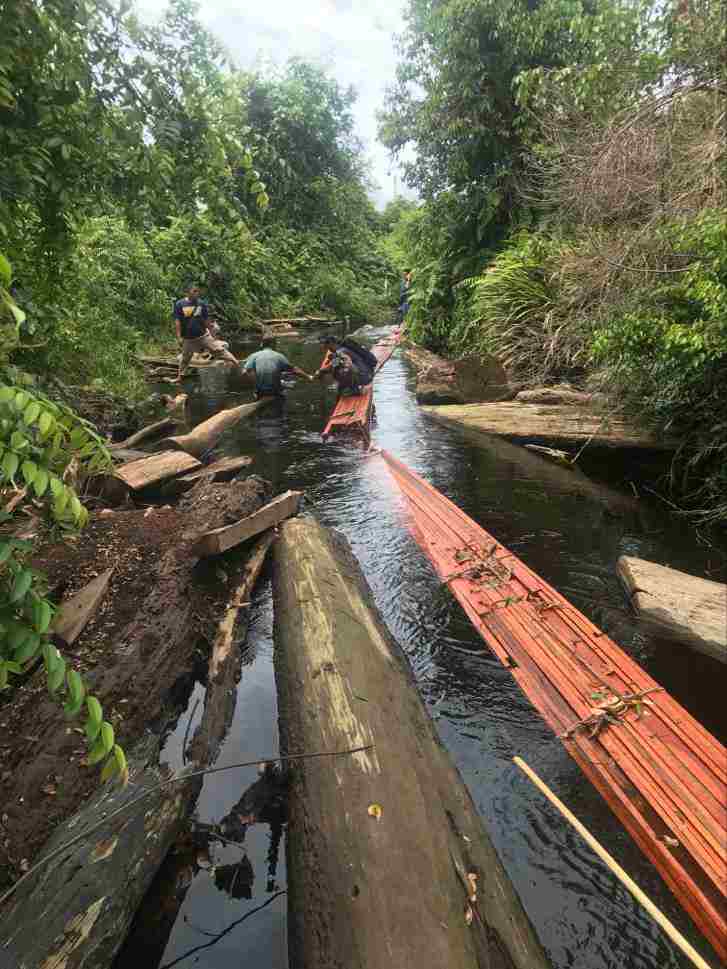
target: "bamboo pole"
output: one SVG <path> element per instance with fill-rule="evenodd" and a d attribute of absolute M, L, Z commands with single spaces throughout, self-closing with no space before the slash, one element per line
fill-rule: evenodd
<path fill-rule="evenodd" d="M 690 960 L 699 969 L 712 969 L 709 965 L 677 929 L 590 832 L 535 772 L 527 764 L 522 758 L 516 756 L 512 759 L 516 765 L 561 813 L 579 833 L 590 847 L 616 876 L 633 896 L 647 911 L 671 940 Z"/>

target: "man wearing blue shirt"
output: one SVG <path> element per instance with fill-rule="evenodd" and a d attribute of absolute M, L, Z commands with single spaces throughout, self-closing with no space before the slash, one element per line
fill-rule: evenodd
<path fill-rule="evenodd" d="M 239 367 L 239 362 L 220 341 L 215 340 L 208 330 L 209 313 L 207 304 L 200 299 L 200 289 L 196 286 L 190 286 L 186 298 L 175 301 L 174 314 L 177 339 L 183 344 L 177 381 L 181 382 L 194 352 L 207 352 Z"/>
<path fill-rule="evenodd" d="M 253 353 L 242 364 L 243 372 L 252 372 L 255 376 L 255 396 L 257 400 L 263 397 L 282 397 L 282 391 L 281 378 L 284 373 L 289 372 L 312 381 L 312 376 L 292 365 L 284 355 L 274 350 L 274 338 L 270 336 L 263 336 L 260 350 Z"/>

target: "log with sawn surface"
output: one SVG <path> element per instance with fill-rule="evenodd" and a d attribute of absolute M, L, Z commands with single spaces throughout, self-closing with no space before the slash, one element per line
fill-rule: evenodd
<path fill-rule="evenodd" d="M 262 398 L 261 400 L 224 410 L 198 425 L 189 433 L 166 438 L 162 443 L 166 446 L 181 450 L 197 458 L 201 458 L 204 454 L 213 448 L 223 433 L 242 419 L 271 403 L 274 398 Z"/>
<path fill-rule="evenodd" d="M 200 537 L 193 549 L 193 553 L 199 557 L 221 554 L 231 548 L 297 514 L 302 496 L 302 492 L 288 491 L 274 499 L 253 514 L 235 523 L 215 529 Z"/>
<path fill-rule="evenodd" d="M 146 454 L 142 457 L 116 467 L 112 473 L 102 474 L 89 479 L 89 490 L 94 494 L 99 494 L 114 504 L 121 504 L 128 498 L 130 491 L 135 491 L 156 486 L 165 481 L 202 467 L 201 462 L 189 454 L 173 450 L 151 454 Z"/>
<path fill-rule="evenodd" d="M 662 637 L 692 648 L 723 663 L 727 663 L 727 585 L 695 576 L 649 561 L 630 556 L 620 556 L 616 569 L 628 593 L 632 607 L 644 624 Z"/>
<path fill-rule="evenodd" d="M 122 441 L 109 446 L 109 451 L 113 451 L 123 448 L 133 448 L 138 444 L 151 438 L 158 437 L 167 432 L 174 429 L 177 425 L 178 421 L 171 417 L 166 417 L 141 429 Z"/>
<path fill-rule="evenodd" d="M 167 723 L 174 686 L 192 673 L 198 658 L 199 628 L 195 618 L 203 604 L 194 568 L 197 560 L 191 550 L 198 535 L 233 514 L 243 515 L 261 505 L 267 493 L 265 483 L 253 476 L 241 482 L 199 486 L 174 509 L 156 509 L 148 519 L 142 511 L 123 512 L 89 523 L 98 544 L 109 547 L 114 539 L 124 542 L 123 521 L 136 523 L 127 541 L 136 542 L 138 518 L 142 518 L 152 540 L 161 544 L 152 566 L 138 582 L 147 591 L 139 595 L 138 606 L 114 634 L 115 650 L 85 678 L 90 690 L 100 699 L 107 718 L 120 697 L 124 697 L 117 733 L 132 765 L 132 779 L 148 787 L 158 781 L 155 763 L 159 737 L 141 741 L 151 723 Z M 74 849 L 28 880 L 0 911 L 0 966 L 34 969 L 108 969 L 134 913 L 193 801 L 195 790 L 193 782 L 154 795 L 138 810 L 86 837 Z M 107 786 L 97 798 L 98 773 L 90 770 L 78 774 L 78 735 L 67 731 L 63 713 L 55 699 L 33 700 L 33 730 L 44 739 L 41 747 L 29 743 L 3 787 L 6 833 L 17 820 L 27 824 L 28 804 L 36 802 L 48 771 L 53 770 L 59 790 L 74 791 L 70 811 L 57 820 L 52 845 L 61 845 L 118 805 L 103 799 L 111 793 Z M 38 815 L 28 833 L 27 856 L 32 865 L 50 845 L 40 847 L 47 830 L 47 820 Z M 140 788 L 129 786 L 124 794 L 116 796 L 137 796 Z M 115 575 L 107 598 L 113 603 Z M 130 582 L 128 574 L 117 579 L 121 584 Z M 110 547 L 108 555 L 113 560 L 119 553 Z M 84 795 L 93 798 L 83 805 Z"/>
<path fill-rule="evenodd" d="M 61 604 L 53 620 L 52 631 L 67 645 L 72 645 L 79 637 L 89 620 L 95 613 L 107 590 L 114 570 L 110 567 L 95 578 L 75 594 Z"/>
<path fill-rule="evenodd" d="M 249 456 L 237 456 L 224 458 L 166 482 L 158 490 L 163 498 L 169 498 L 176 497 L 188 491 L 204 478 L 213 481 L 224 481 L 231 480 L 242 469 L 250 466 L 253 462 L 253 458 Z"/>
<path fill-rule="evenodd" d="M 342 750 L 373 745 L 373 749 L 346 756 L 314 758 L 291 762 L 287 851 L 289 907 L 289 946 L 298 969 L 339 966 L 349 969 L 484 969 L 546 969 L 547 960 L 454 764 L 439 739 L 421 699 L 406 657 L 385 628 L 359 567 L 343 537 L 308 519 L 284 523 L 273 550 L 276 670 L 282 754 Z M 468 925 L 466 877 L 477 873 L 477 913 Z"/>
<path fill-rule="evenodd" d="M 250 552 L 216 633 L 209 660 L 207 681 L 202 718 L 189 747 L 188 759 L 202 765 L 211 764 L 230 725 L 234 713 L 236 697 L 235 687 L 241 663 L 241 653 L 238 644 L 242 631 L 238 623 L 240 612 L 248 607 L 250 598 L 263 566 L 268 551 L 275 537 L 274 532 L 269 531 L 257 540 Z"/>

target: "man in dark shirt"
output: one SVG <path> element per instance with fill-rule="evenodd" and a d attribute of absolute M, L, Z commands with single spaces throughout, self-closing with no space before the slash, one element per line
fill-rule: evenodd
<path fill-rule="evenodd" d="M 293 366 L 284 355 L 274 350 L 274 337 L 265 335 L 261 341 L 261 349 L 250 355 L 242 364 L 243 372 L 254 372 L 256 386 L 255 395 L 257 399 L 264 397 L 282 397 L 281 377 L 284 373 L 291 372 L 309 380 L 313 379 L 309 374 Z"/>
<path fill-rule="evenodd" d="M 339 393 L 345 396 L 361 394 L 361 388 L 371 383 L 374 373 L 375 358 L 351 339 L 340 341 L 332 336 L 324 336 L 320 340 L 327 352 L 321 365 L 314 376 L 319 377 L 330 372 L 338 384 Z"/>
<path fill-rule="evenodd" d="M 194 284 L 188 289 L 186 298 L 177 300 L 174 307 L 174 314 L 177 339 L 183 344 L 177 381 L 181 382 L 194 352 L 202 353 L 207 352 L 240 367 L 239 362 L 220 341 L 215 340 L 209 332 L 208 326 L 209 314 L 207 304 L 200 299 L 200 288 Z"/>

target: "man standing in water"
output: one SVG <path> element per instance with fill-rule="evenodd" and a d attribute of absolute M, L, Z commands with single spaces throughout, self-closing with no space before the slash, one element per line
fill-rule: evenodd
<path fill-rule="evenodd" d="M 399 325 L 403 324 L 405 318 L 409 310 L 409 293 L 411 285 L 411 272 L 405 269 L 400 285 L 399 312 Z"/>
<path fill-rule="evenodd" d="M 314 376 L 319 377 L 330 372 L 338 384 L 339 393 L 345 396 L 357 395 L 361 393 L 361 388 L 371 383 L 378 361 L 374 355 L 351 338 L 340 341 L 335 337 L 326 335 L 319 340 L 326 349 L 326 355 L 319 369 Z"/>
<path fill-rule="evenodd" d="M 182 351 L 177 382 L 181 382 L 194 352 L 202 353 L 208 352 L 213 356 L 221 358 L 239 367 L 239 362 L 220 341 L 215 340 L 209 332 L 209 313 L 207 304 L 200 299 L 200 287 L 193 285 L 188 289 L 186 298 L 175 301 L 174 312 L 177 339 L 182 345 Z"/>
<path fill-rule="evenodd" d="M 264 335 L 261 341 L 261 349 L 250 355 L 242 365 L 243 372 L 252 372 L 255 376 L 255 398 L 270 397 L 283 398 L 281 378 L 284 373 L 291 373 L 309 380 L 314 379 L 311 375 L 293 366 L 284 355 L 274 350 L 274 336 Z"/>

